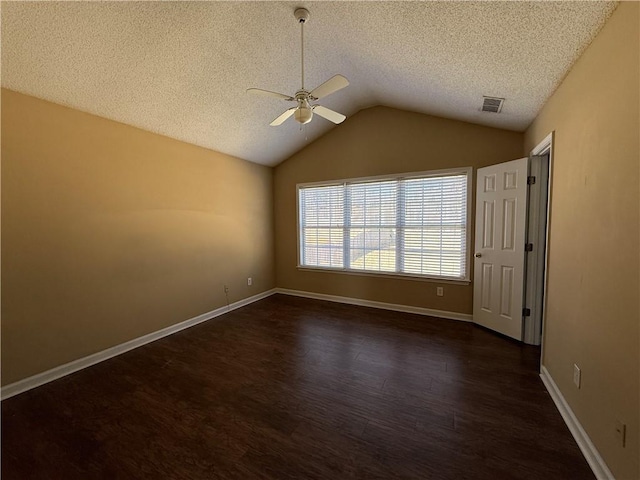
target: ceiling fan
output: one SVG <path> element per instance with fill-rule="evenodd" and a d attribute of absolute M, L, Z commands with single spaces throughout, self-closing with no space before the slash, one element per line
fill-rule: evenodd
<path fill-rule="evenodd" d="M 316 104 L 312 105 L 310 102 L 316 101 L 333 93 L 349 85 L 348 80 L 343 76 L 339 74 L 334 76 L 319 86 L 310 91 L 305 90 L 304 83 L 304 25 L 309 19 L 309 11 L 303 8 L 299 8 L 295 10 L 294 15 L 301 26 L 301 68 L 302 86 L 293 96 L 255 88 L 248 88 L 247 92 L 273 97 L 288 101 L 295 101 L 298 105 L 288 109 L 269 124 L 272 126 L 279 126 L 286 120 L 293 115 L 296 121 L 302 124 L 306 124 L 310 122 L 314 113 L 336 124 L 343 122 L 347 117 L 328 108 Z"/>

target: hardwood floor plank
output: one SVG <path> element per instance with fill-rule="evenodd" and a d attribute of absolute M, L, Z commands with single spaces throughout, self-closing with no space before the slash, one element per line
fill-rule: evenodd
<path fill-rule="evenodd" d="M 520 344 L 467 323 L 280 295 L 274 295 L 210 322 L 206 322 L 2 402 L 2 479 L 218 479 L 229 480 L 276 479 L 429 479 L 433 480 L 488 479 L 590 479 L 594 477 L 538 376 L 539 349 Z"/>

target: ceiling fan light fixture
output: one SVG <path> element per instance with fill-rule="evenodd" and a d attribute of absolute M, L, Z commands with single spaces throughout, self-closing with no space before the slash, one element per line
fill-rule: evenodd
<path fill-rule="evenodd" d="M 300 107 L 295 111 L 294 116 L 295 120 L 301 124 L 306 124 L 310 122 L 313 116 L 313 110 L 308 107 Z"/>

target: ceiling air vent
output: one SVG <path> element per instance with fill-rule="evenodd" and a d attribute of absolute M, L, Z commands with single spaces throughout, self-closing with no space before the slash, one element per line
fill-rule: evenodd
<path fill-rule="evenodd" d="M 505 99 L 503 98 L 483 96 L 483 103 L 481 111 L 487 112 L 500 113 Z"/>

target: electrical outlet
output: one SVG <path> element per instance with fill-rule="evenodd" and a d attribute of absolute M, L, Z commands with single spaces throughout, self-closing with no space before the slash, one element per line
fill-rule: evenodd
<path fill-rule="evenodd" d="M 229 287 L 226 285 L 224 285 L 224 292 L 226 295 L 229 291 Z"/>
<path fill-rule="evenodd" d="M 444 296 L 444 291 L 443 287 L 440 286 L 436 288 L 436 295 L 441 297 Z"/>
<path fill-rule="evenodd" d="M 252 279 L 253 278 L 249 277 L 247 279 L 247 284 L 248 286 L 252 286 Z"/>
<path fill-rule="evenodd" d="M 581 370 L 576 363 L 575 365 L 574 363 L 573 382 L 578 389 L 580 389 L 581 383 Z"/>
<path fill-rule="evenodd" d="M 626 445 L 626 424 L 622 423 L 620 420 L 616 420 L 615 427 L 616 438 L 617 438 L 619 444 L 624 448 Z"/>

